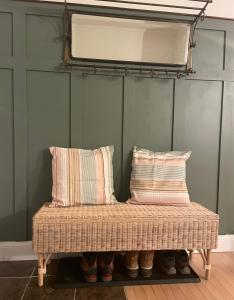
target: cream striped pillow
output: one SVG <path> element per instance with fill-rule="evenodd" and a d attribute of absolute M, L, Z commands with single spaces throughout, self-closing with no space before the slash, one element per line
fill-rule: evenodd
<path fill-rule="evenodd" d="M 113 180 L 113 169 L 112 162 L 114 147 L 112 146 L 108 146 L 93 150 L 76 149 L 70 148 L 50 147 L 50 151 L 53 157 L 52 162 L 52 175 L 53 179 L 52 198 L 52 207 L 57 206 L 74 206 L 82 204 L 112 204 L 117 203 L 114 195 Z"/>
<path fill-rule="evenodd" d="M 182 206 L 187 205 L 191 202 L 190 201 L 186 183 L 186 162 L 192 153 L 190 151 L 186 152 L 170 151 L 172 152 L 153 152 L 149 150 L 135 147 L 133 151 L 132 169 L 130 187 L 131 195 L 131 199 L 128 200 L 129 203 L 138 204 L 147 204 L 170 205 Z"/>

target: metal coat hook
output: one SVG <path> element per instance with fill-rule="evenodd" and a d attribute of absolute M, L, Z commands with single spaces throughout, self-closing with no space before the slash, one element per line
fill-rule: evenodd
<path fill-rule="evenodd" d="M 112 74 L 118 72 L 118 74 L 122 74 L 126 76 L 133 74 L 143 77 L 147 77 L 156 78 L 162 76 L 170 78 L 179 76 L 179 77 L 187 75 L 195 72 L 191 69 L 193 68 L 177 70 L 171 69 L 166 70 L 162 68 L 152 68 L 146 67 L 148 68 L 140 67 L 132 67 L 126 68 L 128 67 L 107 66 L 91 64 L 76 63 L 71 61 L 69 61 L 66 65 L 69 69 L 69 67 L 73 69 L 75 68 L 86 69 L 88 70 L 89 74 L 98 74 L 99 70 L 101 72 L 107 72 L 111 73 L 112 71 Z"/>
<path fill-rule="evenodd" d="M 204 21 L 205 15 L 205 11 L 203 11 L 203 13 L 201 15 L 200 20 L 203 21 Z"/>

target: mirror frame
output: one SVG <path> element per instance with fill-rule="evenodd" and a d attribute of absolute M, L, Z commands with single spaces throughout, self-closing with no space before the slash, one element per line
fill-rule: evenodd
<path fill-rule="evenodd" d="M 103 65 L 110 65 L 107 67 L 114 69 L 118 68 L 118 65 L 125 66 L 125 68 L 129 68 L 126 66 L 138 66 L 139 71 L 144 66 L 148 68 L 152 67 L 157 71 L 157 67 L 166 72 L 174 71 L 177 67 L 177 72 L 183 72 L 187 74 L 194 73 L 192 66 L 192 48 L 191 41 L 189 38 L 189 47 L 187 63 L 186 65 L 170 64 L 157 63 L 141 62 L 129 61 L 109 60 L 82 58 L 73 57 L 71 49 L 72 37 L 72 26 L 71 22 L 73 14 L 79 14 L 93 16 L 111 17 L 115 18 L 139 20 L 169 22 L 174 23 L 182 23 L 190 25 L 190 36 L 193 29 L 192 27 L 193 23 L 187 19 L 180 19 L 180 20 L 172 18 L 167 20 L 164 18 L 155 18 L 139 16 L 132 16 L 121 14 L 116 13 L 98 12 L 89 12 L 77 10 L 65 10 L 64 15 L 64 57 L 63 62 L 65 66 L 74 66 L 79 64 L 72 63 L 73 61 L 82 63 L 85 68 L 87 63 L 93 64 L 94 68 L 99 67 L 98 64 L 101 64 L 101 68 Z M 187 17 L 185 16 L 182 15 L 182 17 Z"/>

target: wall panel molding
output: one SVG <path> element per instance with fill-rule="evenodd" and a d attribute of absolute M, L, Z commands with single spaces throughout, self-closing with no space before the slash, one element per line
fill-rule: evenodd
<path fill-rule="evenodd" d="M 14 85 L 13 89 L 14 105 L 14 127 L 15 159 L 15 223 L 10 230 L 16 231 L 11 235 L 13 240 L 23 240 L 27 239 L 27 211 L 28 207 L 27 202 L 27 185 L 26 174 L 27 166 L 27 120 L 26 91 L 26 74 L 24 62 L 25 50 L 25 13 L 21 10 L 13 11 L 13 60 L 14 64 L 13 81 Z"/>
<path fill-rule="evenodd" d="M 26 17 L 26 57 L 38 60 L 39 59 L 43 60 L 44 59 L 49 59 L 62 61 L 63 47 L 63 17 L 27 14 Z M 35 31 L 37 33 L 35 36 Z"/>
<path fill-rule="evenodd" d="M 3 202 L 1 203 L 0 216 L 0 227 L 4 228 L 5 224 L 12 225 L 14 221 L 15 209 L 15 201 L 14 178 L 15 174 L 14 165 L 14 120 L 13 113 L 14 109 L 13 96 L 12 89 L 13 91 L 13 71 L 9 69 L 0 69 L 0 134 L 2 143 L 1 144 L 1 150 L 0 163 L 1 167 L 0 180 L 0 184 L 1 198 Z M 0 239 L 6 239 L 8 233 L 4 230 L 0 230 Z"/>
<path fill-rule="evenodd" d="M 191 150 L 192 154 L 187 164 L 187 180 L 190 193 L 191 199 L 204 205 L 214 211 L 216 211 L 217 199 L 219 160 L 219 152 L 220 120 L 222 92 L 222 82 L 218 81 L 213 81 L 185 80 L 185 81 L 176 81 L 175 100 L 174 125 L 174 141 L 173 150 Z"/>
<path fill-rule="evenodd" d="M 193 51 L 193 68 L 199 70 L 219 71 L 223 70 L 224 51 L 225 31 L 215 30 L 197 29 L 195 32 L 195 36 L 196 46 Z"/>
<path fill-rule="evenodd" d="M 225 82 L 224 85 L 223 112 L 222 124 L 221 139 L 220 167 L 219 199 L 219 211 L 221 219 L 221 233 L 234 233 L 233 210 L 234 212 L 234 192 L 233 188 L 234 176 L 234 82 L 230 83 Z"/>
<path fill-rule="evenodd" d="M 226 52 L 225 61 L 225 68 L 226 70 L 230 70 L 234 71 L 234 57 L 233 53 L 234 49 L 234 31 L 227 31 L 226 34 L 226 49 L 225 54 Z"/>
<path fill-rule="evenodd" d="M 1 43 L 0 52 L 0 56 L 5 57 L 12 57 L 13 55 L 13 16 L 12 12 L 0 11 L 0 37 Z"/>
<path fill-rule="evenodd" d="M 28 124 L 27 161 L 27 184 L 28 214 L 28 228 L 29 232 L 28 239 L 31 235 L 32 217 L 36 210 L 45 202 L 51 200 L 52 177 L 51 164 L 51 156 L 48 148 L 51 146 L 69 147 L 70 141 L 70 75 L 66 73 L 27 71 L 27 120 Z"/>
<path fill-rule="evenodd" d="M 129 76 L 97 75 L 90 74 L 62 66 L 63 39 L 63 6 L 3 0 L 0 3 L 0 71 L 5 83 L 0 92 L 0 100 L 10 112 L 9 120 L 1 119 L 8 135 L 7 153 L 12 159 L 7 159 L 2 163 L 10 165 L 6 189 L 0 198 L 0 212 L 5 215 L 0 215 L 0 224 L 10 229 L 0 240 L 31 240 L 31 217 L 42 202 L 49 200 L 51 187 L 49 145 L 95 148 L 105 144 L 114 144 L 116 148 L 114 161 L 115 169 L 116 192 L 119 198 L 126 200 L 129 195 L 129 180 L 131 168 L 131 152 L 134 145 L 145 147 L 154 150 L 162 150 L 192 148 L 191 165 L 188 172 L 188 179 L 192 198 L 215 211 L 218 205 L 221 221 L 221 233 L 234 233 L 234 220 L 230 214 L 233 210 L 232 172 L 233 150 L 233 126 L 232 121 L 234 85 L 234 21 L 210 19 L 198 23 L 199 29 L 196 34 L 197 47 L 194 51 L 194 61 L 196 73 L 183 79 L 167 80 L 133 78 Z M 82 6 L 81 11 L 96 10 Z M 200 173 L 205 176 L 202 181 Z M 7 213 L 8 221 L 4 218 Z"/>
<path fill-rule="evenodd" d="M 92 149 L 109 145 L 114 145 L 114 155 L 113 159 L 114 173 L 114 179 L 115 191 L 118 199 L 122 199 L 121 185 L 122 179 L 121 171 L 122 159 L 122 121 L 123 101 L 122 96 L 123 82 L 121 76 L 84 75 L 80 74 L 72 74 L 71 79 L 71 146 L 88 149 Z"/>
<path fill-rule="evenodd" d="M 157 151 L 167 151 L 171 149 L 172 139 L 172 129 L 173 125 L 172 121 L 174 90 L 174 81 L 171 79 L 165 80 L 130 78 L 126 77 L 124 83 L 124 120 L 123 143 L 123 162 L 124 200 L 128 199 L 129 195 L 129 187 L 131 167 L 132 150 L 134 146 L 146 148 Z"/>

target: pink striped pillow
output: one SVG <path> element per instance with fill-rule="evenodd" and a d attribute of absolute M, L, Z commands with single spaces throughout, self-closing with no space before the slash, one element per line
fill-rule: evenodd
<path fill-rule="evenodd" d="M 192 153 L 190 151 L 186 152 L 170 151 L 172 152 L 152 152 L 152 151 L 135 147 L 133 151 L 132 169 L 130 187 L 131 197 L 128 201 L 129 203 L 138 204 L 147 204 L 168 205 L 183 206 L 188 205 L 190 201 L 186 183 L 186 162 Z"/>
<path fill-rule="evenodd" d="M 114 147 L 112 146 L 106 146 L 95 150 L 71 149 L 56 147 L 50 147 L 50 151 L 53 157 L 52 162 L 52 175 L 53 179 L 52 198 L 52 202 L 51 206 L 73 206 L 83 204 L 113 204 L 118 203 L 115 198 L 113 184 L 113 169 L 112 162 Z"/>

